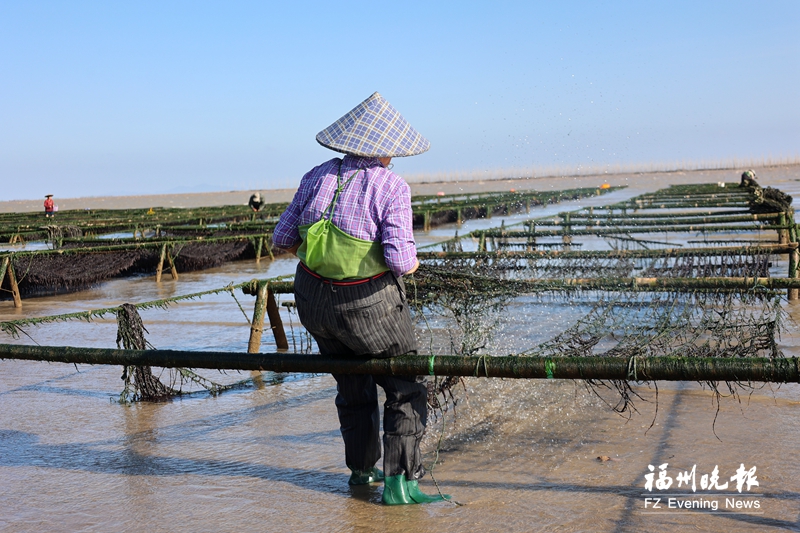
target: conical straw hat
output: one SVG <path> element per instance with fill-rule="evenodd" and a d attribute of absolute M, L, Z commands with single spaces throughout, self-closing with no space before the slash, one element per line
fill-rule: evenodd
<path fill-rule="evenodd" d="M 316 135 L 316 139 L 321 145 L 338 152 L 365 157 L 400 157 L 417 155 L 428 150 L 431 143 L 415 130 L 379 93 L 376 92 L 348 113 Z"/>

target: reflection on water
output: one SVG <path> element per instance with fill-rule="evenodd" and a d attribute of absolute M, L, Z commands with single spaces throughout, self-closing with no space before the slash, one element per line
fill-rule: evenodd
<path fill-rule="evenodd" d="M 639 387 L 638 411 L 628 419 L 612 413 L 603 398 L 576 382 L 467 379 L 459 406 L 434 420 L 424 443 L 428 463 L 442 440 L 433 476 L 462 506 L 445 503 L 414 507 L 388 508 L 380 505 L 380 487 L 349 487 L 334 405 L 335 383 L 329 376 L 278 376 L 255 373 L 208 373 L 206 377 L 222 383 L 251 379 L 250 385 L 216 396 L 197 394 L 162 403 L 123 405 L 114 402 L 121 389 L 120 368 L 1 361 L 0 378 L 0 531 L 349 531 L 640 531 L 669 530 L 732 531 L 797 530 L 800 513 L 800 470 L 792 458 L 800 447 L 800 386 L 759 386 L 737 398 L 721 398 L 719 414 L 712 392 L 690 382 Z M 28 299 L 20 311 L 0 301 L 0 320 L 86 310 L 201 291 L 254 278 L 293 273 L 294 261 L 280 258 L 274 262 L 241 262 L 155 284 L 152 277 L 113 281 L 77 294 Z M 757 466 L 759 511 L 722 513 L 705 510 L 671 510 L 662 515 L 645 508 L 644 474 L 666 462 L 671 473 L 697 468 L 698 475 L 717 469 L 729 479 L 740 465 Z M 234 297 L 223 294 L 141 312 L 152 344 L 159 348 L 245 350 L 250 329 Z M 506 337 L 498 341 L 509 353 L 518 349 L 533 332 L 561 331 L 587 310 L 567 302 L 523 301 L 511 307 L 503 325 Z M 33 327 L 14 343 L 114 347 L 116 324 L 112 315 L 104 319 Z M 780 339 L 786 355 L 797 355 L 796 324 Z M 252 312 L 252 296 L 235 295 L 248 314 Z M 800 320 L 800 303 L 785 306 L 793 320 Z M 262 351 L 275 349 L 267 334 Z M 425 477 L 425 490 L 434 491 L 430 477 Z"/>

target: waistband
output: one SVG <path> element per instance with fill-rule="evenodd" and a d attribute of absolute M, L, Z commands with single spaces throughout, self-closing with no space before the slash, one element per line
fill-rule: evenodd
<path fill-rule="evenodd" d="M 351 286 L 364 284 L 382 277 L 388 273 L 388 271 L 382 272 L 374 276 L 368 278 L 352 280 L 335 280 L 323 277 L 310 269 L 301 261 L 299 264 L 308 274 L 315 278 L 320 280 L 324 283 L 330 284 L 336 286 Z"/>

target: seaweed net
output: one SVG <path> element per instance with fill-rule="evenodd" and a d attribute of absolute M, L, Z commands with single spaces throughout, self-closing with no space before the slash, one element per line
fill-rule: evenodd
<path fill-rule="evenodd" d="M 81 290 L 111 279 L 139 273 L 154 273 L 159 260 L 158 248 L 107 251 L 101 250 L 86 252 L 87 244 L 69 243 L 62 248 L 63 253 L 28 253 L 13 257 L 13 267 L 18 279 L 19 290 L 23 296 L 52 292 Z M 176 245 L 173 258 L 177 270 L 184 272 L 202 270 L 217 267 L 227 262 L 254 256 L 253 245 L 247 240 L 240 241 L 181 244 Z M 92 242 L 97 247 L 112 245 L 115 241 Z M 5 297 L 9 297 L 6 290 Z"/>
<path fill-rule="evenodd" d="M 150 366 L 125 366 L 121 378 L 125 384 L 120 399 L 124 401 L 148 400 L 153 401 L 162 400 L 178 393 L 158 380 L 154 375 Z M 146 340 L 144 334 L 147 331 L 135 306 L 126 303 L 121 306 L 117 313 L 118 332 L 116 342 L 117 346 L 129 350 L 144 350 L 152 347 Z"/>
<path fill-rule="evenodd" d="M 230 261 L 244 258 L 246 252 L 250 251 L 252 256 L 252 245 L 248 240 L 239 241 L 210 243 L 193 243 L 176 247 L 174 262 L 179 271 L 193 271 L 213 268 Z"/>
<path fill-rule="evenodd" d="M 63 238 L 75 238 L 83 236 L 83 232 L 80 227 L 72 225 L 48 225 L 44 227 L 48 234 L 48 241 L 55 242 Z"/>
<path fill-rule="evenodd" d="M 126 403 L 140 401 L 163 401 L 185 393 L 184 387 L 189 384 L 194 384 L 211 393 L 216 394 L 249 383 L 252 379 L 241 380 L 231 384 L 220 384 L 206 378 L 187 368 L 163 369 L 160 376 L 156 376 L 150 366 L 125 366 L 121 378 L 125 386 L 120 395 L 120 402 Z M 145 339 L 146 329 L 135 305 L 124 303 L 116 311 L 118 329 L 116 341 L 117 347 L 132 350 L 142 350 L 155 348 Z M 166 375 L 168 385 L 160 381 Z"/>
<path fill-rule="evenodd" d="M 636 258 L 626 257 L 597 257 L 577 255 L 573 257 L 531 258 L 509 256 L 457 257 L 447 257 L 424 260 L 426 265 L 443 273 L 448 271 L 451 275 L 470 272 L 478 276 L 500 279 L 542 278 L 621 278 L 637 276 L 655 277 L 767 277 L 775 258 L 770 252 L 754 248 L 745 252 L 726 252 L 712 255 L 708 254 Z"/>
<path fill-rule="evenodd" d="M 787 212 L 791 209 L 792 197 L 780 190 L 770 187 L 763 188 L 756 186 L 751 189 L 753 196 L 749 201 L 749 205 L 751 212 L 758 213 Z"/>
<path fill-rule="evenodd" d="M 146 250 L 130 250 L 117 252 L 101 252 L 89 254 L 31 254 L 13 258 L 13 264 L 21 294 L 34 294 L 47 291 L 69 291 L 82 289 L 112 278 L 126 275 L 154 265 L 157 258 L 154 252 Z"/>
<path fill-rule="evenodd" d="M 429 335 L 428 346 L 430 353 L 442 353 L 443 348 L 456 355 L 474 355 L 498 353 L 491 343 L 495 329 L 502 321 L 503 311 L 512 301 L 519 306 L 533 305 L 536 298 L 560 299 L 574 306 L 589 307 L 588 312 L 571 326 L 548 338 L 546 331 L 537 331 L 535 322 L 529 324 L 528 346 L 515 354 L 550 358 L 573 357 L 635 358 L 668 356 L 695 357 L 782 357 L 777 341 L 785 315 L 780 304 L 781 298 L 776 292 L 755 290 L 745 292 L 705 291 L 701 290 L 648 293 L 625 291 L 582 290 L 554 286 L 532 296 L 523 283 L 516 283 L 522 267 L 525 273 L 549 274 L 553 277 L 577 276 L 601 268 L 629 274 L 633 266 L 647 273 L 682 277 L 716 275 L 739 276 L 764 275 L 769 265 L 769 254 L 744 255 L 732 254 L 718 257 L 685 257 L 613 262 L 609 260 L 561 260 L 549 267 L 546 260 L 524 261 L 502 258 L 493 261 L 469 260 L 435 261 L 436 266 L 423 265 L 410 281 L 413 306 Z M 617 400 L 609 403 L 619 413 L 631 412 L 636 395 L 630 384 L 638 379 L 633 368 L 630 380 L 610 381 L 586 380 L 586 386 L 596 393 L 603 389 L 615 391 Z M 459 401 L 453 390 L 462 379 L 446 375 L 434 381 L 429 388 L 429 403 L 432 408 L 443 410 Z M 718 383 L 706 382 L 718 395 Z M 741 385 L 727 383 L 730 393 Z M 418 284 L 425 287 L 423 294 L 416 288 Z"/>

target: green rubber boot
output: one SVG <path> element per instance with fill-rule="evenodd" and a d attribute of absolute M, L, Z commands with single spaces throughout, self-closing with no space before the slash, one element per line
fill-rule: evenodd
<path fill-rule="evenodd" d="M 373 466 L 372 468 L 364 471 L 357 470 L 353 470 L 348 482 L 350 486 L 363 485 L 384 481 L 384 475 L 383 471 Z"/>
<path fill-rule="evenodd" d="M 382 498 L 382 502 L 387 505 L 401 505 L 430 503 L 439 501 L 450 500 L 450 495 L 429 495 L 422 493 L 416 480 L 412 481 L 408 481 L 404 475 L 386 477 L 384 484 L 384 490 Z"/>
<path fill-rule="evenodd" d="M 382 498 L 382 502 L 387 505 L 403 505 L 413 504 L 418 503 L 409 497 L 407 486 L 407 481 L 404 475 L 398 475 L 396 476 L 390 476 L 385 478 Z"/>
<path fill-rule="evenodd" d="M 417 503 L 428 503 L 440 501 L 450 500 L 451 496 L 446 494 L 442 495 L 438 494 L 434 495 L 430 495 L 422 493 L 418 485 L 417 479 L 412 481 L 407 481 L 407 490 L 409 497 Z"/>

